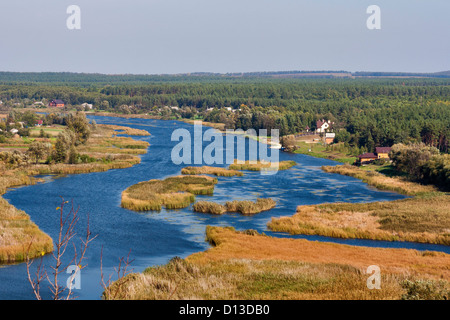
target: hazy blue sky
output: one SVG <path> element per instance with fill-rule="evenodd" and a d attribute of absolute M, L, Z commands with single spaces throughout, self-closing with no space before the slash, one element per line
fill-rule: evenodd
<path fill-rule="evenodd" d="M 430 72 L 450 70 L 450 0 L 444 0 L 252 0 L 17 0 L 0 0 L 0 71 L 64 71 L 117 74 L 121 73 L 149 74 L 199 72 L 234 72 L 300 70 L 395 71 L 408 72 Z M 374 4 L 381 8 L 381 30 L 370 30 L 366 28 L 367 7 Z M 74 4 L 81 8 L 81 30 L 70 30 L 66 27 L 67 7 Z"/>

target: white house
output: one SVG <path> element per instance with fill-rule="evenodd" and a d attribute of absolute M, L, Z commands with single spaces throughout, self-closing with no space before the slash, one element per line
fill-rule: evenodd
<path fill-rule="evenodd" d="M 326 121 L 323 118 L 322 120 L 318 120 L 316 123 L 316 132 L 318 133 L 322 133 L 326 132 L 326 130 L 330 129 L 332 124 L 330 120 Z"/>
<path fill-rule="evenodd" d="M 93 104 L 84 103 L 80 105 L 82 106 L 82 107 L 86 109 L 86 108 L 91 109 L 93 108 Z"/>

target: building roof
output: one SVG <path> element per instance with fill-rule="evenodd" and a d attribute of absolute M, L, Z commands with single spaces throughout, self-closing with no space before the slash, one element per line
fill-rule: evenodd
<path fill-rule="evenodd" d="M 316 123 L 316 127 L 319 128 L 321 128 L 323 124 L 328 123 L 324 120 L 318 120 Z"/>
<path fill-rule="evenodd" d="M 391 147 L 376 147 L 376 151 L 375 151 L 377 154 L 382 153 L 389 153 L 391 151 Z"/>
<path fill-rule="evenodd" d="M 359 155 L 358 158 L 377 158 L 377 156 L 373 153 L 366 153 Z"/>
<path fill-rule="evenodd" d="M 50 101 L 53 103 L 60 104 L 64 104 L 64 102 L 62 100 L 58 99 Z"/>

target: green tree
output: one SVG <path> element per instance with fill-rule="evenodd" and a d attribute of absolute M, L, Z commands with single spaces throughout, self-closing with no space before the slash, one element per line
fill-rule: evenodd
<path fill-rule="evenodd" d="M 75 133 L 75 138 L 74 143 L 76 146 L 81 144 L 85 144 L 89 138 L 91 133 L 89 123 L 84 112 L 78 112 L 74 115 L 76 116 L 71 116 L 68 120 L 67 124 L 69 129 Z"/>
<path fill-rule="evenodd" d="M 50 143 L 47 143 L 39 141 L 34 141 L 30 146 L 27 152 L 31 158 L 32 156 L 33 160 L 34 158 L 36 165 L 41 159 L 46 158 L 51 154 L 52 147 Z"/>

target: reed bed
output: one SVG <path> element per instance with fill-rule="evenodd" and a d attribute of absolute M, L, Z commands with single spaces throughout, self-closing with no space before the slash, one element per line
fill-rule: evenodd
<path fill-rule="evenodd" d="M 236 200 L 227 202 L 223 205 L 214 202 L 206 201 L 199 201 L 193 205 L 193 210 L 196 212 L 207 213 L 219 215 L 224 214 L 228 212 L 235 212 L 239 213 L 243 215 L 251 215 L 255 214 L 272 209 L 276 206 L 276 202 L 269 198 L 259 198 L 254 202 L 246 200 L 242 201 L 238 201 Z"/>
<path fill-rule="evenodd" d="M 233 165 L 232 163 L 229 167 L 230 170 L 252 171 L 275 170 L 286 170 L 296 165 L 295 161 L 268 162 L 264 161 L 251 161 L 247 160 L 242 162 L 235 159 Z"/>
<path fill-rule="evenodd" d="M 403 241 L 450 245 L 450 217 L 449 213 L 450 203 L 450 195 L 440 194 L 433 196 L 385 202 L 361 203 L 341 203 L 306 206 L 299 206 L 295 215 L 291 217 L 272 218 L 268 225 L 269 229 L 276 232 L 286 232 L 292 234 L 299 234 L 318 235 L 341 238 L 354 238 L 393 241 Z"/>
<path fill-rule="evenodd" d="M 335 173 L 353 177 L 360 179 L 364 182 L 372 186 L 382 190 L 388 190 L 411 196 L 420 195 L 432 192 L 436 192 L 440 191 L 434 186 L 430 185 L 424 185 L 414 182 L 408 180 L 404 177 L 388 177 L 378 172 L 363 170 L 355 166 L 344 164 L 346 165 L 330 166 L 323 166 L 322 170 L 329 173 Z"/>
<path fill-rule="evenodd" d="M 117 133 L 122 134 L 130 135 L 135 136 L 150 136 L 150 134 L 149 132 L 145 130 L 127 127 L 126 126 L 112 125 L 100 124 L 96 126 L 98 126 L 104 128 L 108 128 L 113 130 L 117 132 Z M 116 131 L 121 131 L 119 132 Z"/>
<path fill-rule="evenodd" d="M 189 256 L 185 259 L 175 257 L 165 265 L 147 268 L 144 272 L 131 274 L 123 281 L 121 287 L 114 282 L 109 292 L 113 292 L 116 299 L 143 300 L 147 299 L 164 300 L 170 299 L 241 300 L 283 300 L 333 299 L 349 300 L 402 299 L 408 293 L 403 286 L 403 282 L 419 283 L 424 280 L 431 284 L 430 291 L 435 290 L 439 282 L 448 294 L 450 272 L 448 268 L 450 261 L 450 254 L 427 254 L 413 250 L 358 247 L 328 243 L 313 242 L 301 239 L 296 240 L 270 237 L 251 232 L 239 232 L 231 228 L 207 227 L 206 236 L 214 248 Z M 382 290 L 369 290 L 366 285 L 368 276 L 366 272 L 367 266 L 377 264 L 382 269 Z M 114 298 L 105 294 L 104 299 Z"/>
<path fill-rule="evenodd" d="M 226 202 L 225 206 L 228 212 L 237 212 L 243 215 L 251 215 L 255 214 L 272 209 L 276 206 L 276 201 L 270 198 L 259 198 L 254 202 L 248 200 L 240 201 L 237 200 Z"/>
<path fill-rule="evenodd" d="M 34 164 L 24 165 L 19 168 L 7 169 L 0 163 L 0 194 L 4 194 L 8 188 L 33 184 L 40 180 L 33 177 L 42 174 L 75 174 L 97 172 L 130 167 L 141 162 L 139 155 L 145 153 L 149 144 L 144 141 L 137 141 L 129 137 L 113 137 L 115 131 L 111 128 L 101 127 L 94 131 L 85 145 L 78 146 L 76 151 L 81 154 L 86 154 L 96 159 L 96 162 L 71 164 L 64 163 L 52 164 Z M 10 205 L 7 201 L 0 197 L 0 264 L 23 262 L 26 258 L 26 251 L 28 250 L 29 258 L 34 258 L 53 251 L 53 244 L 52 239 L 35 225 L 27 214 Z M 135 134 L 139 132 L 128 132 Z"/>
<path fill-rule="evenodd" d="M 236 176 L 243 176 L 242 172 L 236 170 L 232 170 L 225 168 L 207 166 L 197 167 L 190 166 L 182 169 L 181 172 L 184 175 L 192 175 L 207 174 L 211 175 L 227 177 Z"/>
<path fill-rule="evenodd" d="M 170 177 L 164 180 L 152 180 L 138 183 L 126 189 L 122 194 L 122 200 L 121 204 L 123 208 L 135 211 L 148 211 L 152 210 L 157 211 L 161 210 L 163 206 L 168 209 L 176 209 L 185 208 L 195 201 L 195 195 L 212 195 L 214 191 L 214 187 L 218 179 L 207 176 L 176 176 Z"/>
<path fill-rule="evenodd" d="M 196 212 L 207 213 L 211 214 L 220 215 L 225 214 L 227 210 L 225 206 L 214 202 L 206 201 L 198 201 L 200 202 L 196 202 L 193 206 L 193 210 Z"/>
<path fill-rule="evenodd" d="M 28 255 L 30 259 L 35 258 L 53 251 L 53 242 L 51 238 L 37 227 L 26 213 L 9 204 L 6 200 L 0 197 L 0 264 L 16 263 L 24 261 Z"/>

